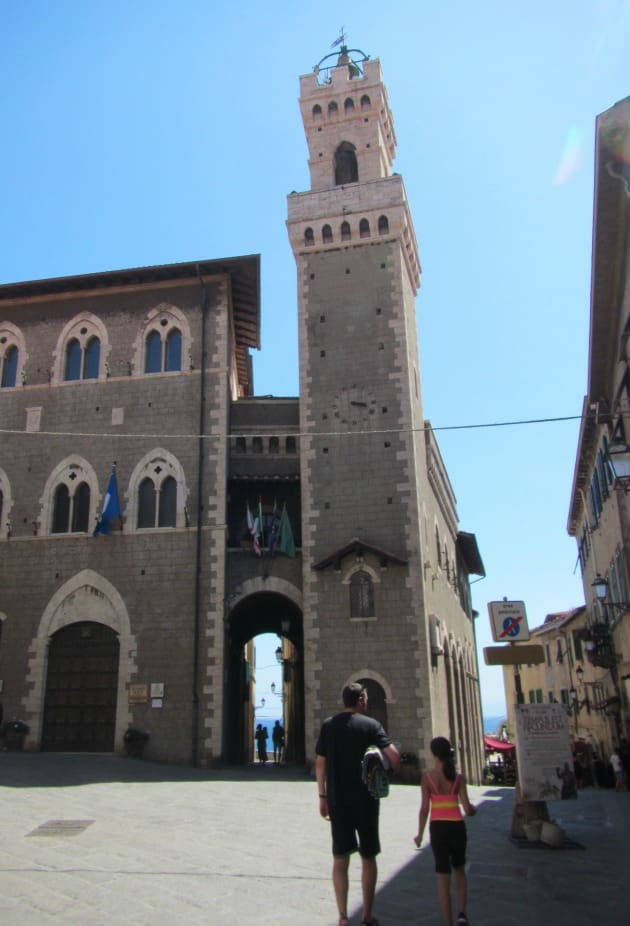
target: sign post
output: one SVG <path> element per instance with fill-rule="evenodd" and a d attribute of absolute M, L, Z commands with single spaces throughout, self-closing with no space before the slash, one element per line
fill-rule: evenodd
<path fill-rule="evenodd" d="M 524 707 L 524 701 L 519 670 L 521 664 L 540 664 L 544 662 L 544 651 L 541 645 L 527 643 L 530 638 L 524 601 L 509 601 L 505 598 L 501 601 L 488 602 L 488 607 L 493 638 L 494 642 L 512 644 L 484 648 L 484 660 L 487 665 L 513 665 L 516 703 L 515 715 Z M 550 821 L 545 800 L 526 800 L 523 796 L 519 780 L 517 781 L 511 833 L 512 839 L 525 840 L 525 824 L 534 821 Z M 518 729 L 516 739 L 518 762 L 518 779 L 521 776 Z"/>

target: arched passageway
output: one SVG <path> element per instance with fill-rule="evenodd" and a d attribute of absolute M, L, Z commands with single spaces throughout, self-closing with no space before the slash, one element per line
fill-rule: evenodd
<path fill-rule="evenodd" d="M 302 615 L 298 605 L 278 592 L 254 592 L 239 601 L 229 613 L 226 625 L 225 665 L 226 669 L 225 711 L 224 716 L 225 727 L 224 736 L 226 762 L 241 764 L 251 761 L 253 753 L 254 709 L 253 648 L 247 645 L 259 634 L 276 633 L 282 640 L 282 679 L 286 738 L 285 761 L 302 763 L 305 757 L 304 734 L 304 692 Z"/>

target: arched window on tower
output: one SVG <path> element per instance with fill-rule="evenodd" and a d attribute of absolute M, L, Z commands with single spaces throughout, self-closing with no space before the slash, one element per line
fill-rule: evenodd
<path fill-rule="evenodd" d="M 322 119 L 322 110 L 321 105 L 317 104 L 313 106 L 312 113 L 313 121 L 317 121 Z"/>
<path fill-rule="evenodd" d="M 352 113 L 355 110 L 353 98 L 347 98 L 344 103 L 344 110 L 346 114 Z"/>
<path fill-rule="evenodd" d="M 332 118 L 337 116 L 338 112 L 338 106 L 335 101 L 331 101 L 328 105 L 328 116 Z"/>
<path fill-rule="evenodd" d="M 380 215 L 378 222 L 378 231 L 379 235 L 384 235 L 389 233 L 389 225 L 387 217 L 384 215 Z"/>
<path fill-rule="evenodd" d="M 351 183 L 358 182 L 359 178 L 358 171 L 358 166 L 355 147 L 350 143 L 345 141 L 340 144 L 335 153 L 335 185 L 341 185 Z"/>
<path fill-rule="evenodd" d="M 322 240 L 324 244 L 333 243 L 333 236 L 331 227 L 328 223 L 322 227 Z"/>
<path fill-rule="evenodd" d="M 305 246 L 314 246 L 314 233 L 312 227 L 306 227 L 304 235 L 304 242 Z"/>
<path fill-rule="evenodd" d="M 348 222 L 344 221 L 341 226 L 341 240 L 346 241 L 351 239 L 351 230 L 350 226 Z"/>
<path fill-rule="evenodd" d="M 374 601 L 373 584 L 372 579 L 369 573 L 363 570 L 358 570 L 350 577 L 350 616 L 354 618 L 369 617 L 373 617 L 375 613 L 374 608 Z"/>
<path fill-rule="evenodd" d="M 369 95 L 363 95 L 360 101 L 361 109 L 362 111 L 371 109 L 371 103 Z"/>
<path fill-rule="evenodd" d="M 369 223 L 367 219 L 364 218 L 360 220 L 359 228 L 360 238 L 370 237 L 370 228 Z"/>

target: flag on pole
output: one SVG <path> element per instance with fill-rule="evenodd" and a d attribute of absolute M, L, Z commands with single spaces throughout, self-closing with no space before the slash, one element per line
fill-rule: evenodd
<path fill-rule="evenodd" d="M 254 553 L 258 556 L 262 555 L 258 530 L 258 519 L 253 517 L 248 503 L 247 506 L 247 521 L 248 529 L 252 538 Z"/>
<path fill-rule="evenodd" d="M 111 522 L 120 517 L 122 513 L 120 507 L 118 495 L 115 466 L 112 470 L 105 495 L 101 516 L 97 523 L 92 535 L 96 537 L 99 533 L 109 535 L 111 528 Z"/>
<path fill-rule="evenodd" d="M 270 518 L 268 532 L 268 547 L 269 555 L 273 556 L 278 538 L 281 518 L 276 514 L 275 503 L 274 506 L 274 510 Z"/>
<path fill-rule="evenodd" d="M 332 43 L 331 48 L 333 48 L 343 43 L 344 42 L 346 37 L 345 32 L 343 26 L 341 29 L 340 36 Z"/>
<path fill-rule="evenodd" d="M 285 504 L 280 520 L 278 549 L 284 554 L 290 557 L 295 557 L 296 551 L 292 530 Z"/>
<path fill-rule="evenodd" d="M 259 496 L 258 515 L 258 524 L 259 540 L 259 544 L 261 551 L 265 544 L 264 527 L 264 523 L 262 511 L 261 500 Z"/>

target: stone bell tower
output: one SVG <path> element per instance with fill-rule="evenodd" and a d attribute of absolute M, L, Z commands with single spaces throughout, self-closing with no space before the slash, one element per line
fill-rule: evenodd
<path fill-rule="evenodd" d="M 299 311 L 301 469 L 306 755 L 310 755 L 321 719 L 339 709 L 341 688 L 349 681 L 363 679 L 368 688 L 371 710 L 406 749 L 421 752 L 435 720 L 435 683 L 431 669 L 430 621 L 426 605 L 426 538 L 433 535 L 432 513 L 436 495 L 429 483 L 430 442 L 424 433 L 414 304 L 421 276 L 417 245 L 402 177 L 391 172 L 397 139 L 379 62 L 345 46 L 300 80 L 300 107 L 309 150 L 310 190 L 288 196 L 288 231 L 297 266 Z"/>

